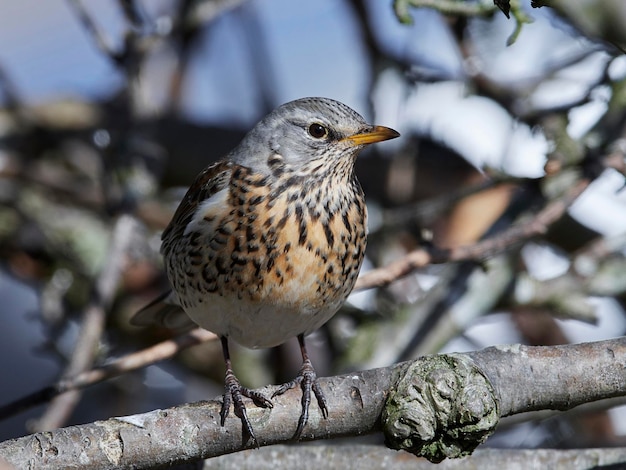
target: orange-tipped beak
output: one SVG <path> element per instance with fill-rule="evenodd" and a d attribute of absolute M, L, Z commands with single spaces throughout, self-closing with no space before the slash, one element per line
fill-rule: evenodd
<path fill-rule="evenodd" d="M 390 128 L 382 126 L 373 126 L 371 129 L 365 132 L 346 137 L 341 140 L 348 141 L 354 146 L 370 144 L 396 138 L 400 136 L 398 132 Z"/>

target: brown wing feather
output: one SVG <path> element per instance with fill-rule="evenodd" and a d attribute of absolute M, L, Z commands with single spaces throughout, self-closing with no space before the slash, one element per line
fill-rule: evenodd
<path fill-rule="evenodd" d="M 161 237 L 165 244 L 169 240 L 181 236 L 192 219 L 199 204 L 206 200 L 219 191 L 225 188 L 229 181 L 231 172 L 231 164 L 226 161 L 220 161 L 204 169 L 196 178 L 179 205 L 171 221 L 164 231 Z M 145 326 L 156 324 L 179 330 L 188 330 L 196 325 L 177 303 L 175 296 L 169 291 L 160 296 L 136 313 L 131 319 L 131 323 L 137 326 Z"/>
<path fill-rule="evenodd" d="M 161 238 L 163 240 L 180 236 L 185 230 L 188 224 L 192 219 L 199 204 L 226 187 L 230 179 L 232 164 L 226 161 L 221 161 L 207 167 L 197 176 L 180 203 L 171 221 L 164 231 Z"/>

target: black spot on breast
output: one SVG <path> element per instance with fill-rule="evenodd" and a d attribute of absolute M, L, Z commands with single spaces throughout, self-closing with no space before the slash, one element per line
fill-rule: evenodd
<path fill-rule="evenodd" d="M 232 261 L 233 265 L 238 265 L 242 266 L 247 264 L 247 259 L 243 257 L 239 256 L 234 253 L 231 256 Z"/>
<path fill-rule="evenodd" d="M 242 251 L 241 241 L 239 237 L 234 237 L 234 243 L 233 252 L 237 253 Z"/>
<path fill-rule="evenodd" d="M 286 210 L 285 212 L 281 218 L 278 222 L 275 228 L 279 230 L 284 228 L 288 219 L 289 219 L 289 214 Z"/>
<path fill-rule="evenodd" d="M 303 210 L 302 206 L 298 204 L 295 208 L 295 214 L 297 221 L 299 225 L 299 244 L 302 245 L 306 242 L 308 234 L 307 224 L 304 218 Z"/>
<path fill-rule="evenodd" d="M 331 229 L 330 224 L 332 219 L 327 222 L 329 223 L 323 224 L 323 225 L 325 236 L 328 244 L 331 248 L 334 244 L 334 235 Z"/>
<path fill-rule="evenodd" d="M 211 291 L 215 291 L 216 285 L 214 277 L 207 266 L 202 271 L 201 273 L 202 277 L 205 282 L 205 287 L 210 289 L 212 287 L 215 289 Z"/>
<path fill-rule="evenodd" d="M 253 197 L 248 200 L 248 204 L 251 206 L 257 205 L 261 203 L 265 199 L 265 195 L 258 195 Z"/>
<path fill-rule="evenodd" d="M 342 215 L 342 219 L 347 231 L 350 233 L 352 233 L 352 226 L 350 222 L 349 217 L 347 212 L 344 212 Z"/>
<path fill-rule="evenodd" d="M 228 273 L 227 264 L 226 260 L 222 257 L 220 256 L 216 258 L 214 265 L 218 273 L 224 275 Z"/>
<path fill-rule="evenodd" d="M 226 236 L 231 235 L 229 234 L 233 233 L 232 229 L 227 225 L 221 225 L 217 228 L 216 232 L 221 235 Z"/>
<path fill-rule="evenodd" d="M 253 259 L 253 264 L 255 268 L 255 277 L 259 278 L 258 277 L 260 276 L 262 266 L 261 263 L 258 259 L 254 258 Z"/>
<path fill-rule="evenodd" d="M 253 228 L 253 225 L 251 224 L 246 227 L 246 241 L 249 242 L 253 241 L 257 238 Z"/>

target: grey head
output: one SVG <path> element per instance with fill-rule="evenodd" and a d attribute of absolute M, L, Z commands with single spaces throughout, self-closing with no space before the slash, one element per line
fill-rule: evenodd
<path fill-rule="evenodd" d="M 254 127 L 228 157 L 233 161 L 262 173 L 269 173 L 268 160 L 280 158 L 283 164 L 297 172 L 320 160 L 330 163 L 329 159 L 338 163 L 347 159 L 353 162 L 356 155 L 365 145 L 394 138 L 400 136 L 397 132 L 386 127 L 369 125 L 358 113 L 339 101 L 326 98 L 314 97 L 298 99 L 282 105 L 269 114 Z"/>

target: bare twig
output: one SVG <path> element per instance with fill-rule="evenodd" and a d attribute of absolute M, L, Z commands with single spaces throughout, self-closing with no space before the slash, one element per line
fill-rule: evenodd
<path fill-rule="evenodd" d="M 128 22 L 135 28 L 140 28 L 143 23 L 143 17 L 140 3 L 133 0 L 118 0 L 121 8 Z"/>
<path fill-rule="evenodd" d="M 0 420 L 17 414 L 25 410 L 49 401 L 55 397 L 64 393 L 85 388 L 115 377 L 147 366 L 168 358 L 172 357 L 181 351 L 195 345 L 217 339 L 216 335 L 201 328 L 200 327 L 178 337 L 163 341 L 147 348 L 127 355 L 112 361 L 102 366 L 82 372 L 75 376 L 62 378 L 60 381 L 13 402 L 0 407 Z"/>
<path fill-rule="evenodd" d="M 73 377 L 90 369 L 96 354 L 98 345 L 105 325 L 106 313 L 114 297 L 123 267 L 129 241 L 133 239 L 131 235 L 135 228 L 136 221 L 126 214 L 118 218 L 113 231 L 110 253 L 106 263 L 96 282 L 93 297 L 83 316 L 77 342 L 63 377 Z M 38 430 L 56 429 L 64 424 L 80 399 L 81 394 L 76 389 L 60 395 L 54 399 L 42 417 L 34 424 L 34 428 Z"/>
<path fill-rule="evenodd" d="M 122 58 L 122 54 L 113 50 L 85 9 L 80 0 L 68 0 L 68 3 L 74 11 L 82 25 L 92 38 L 95 44 L 102 53 L 113 61 L 114 65 L 120 65 Z"/>
<path fill-rule="evenodd" d="M 529 220 L 512 227 L 492 237 L 472 245 L 455 247 L 446 250 L 421 248 L 414 250 L 402 258 L 384 267 L 371 270 L 361 276 L 355 286 L 355 290 L 361 290 L 385 286 L 417 269 L 428 265 L 471 260 L 480 261 L 499 253 L 523 241 L 546 232 L 550 225 L 560 219 L 566 210 L 587 187 L 591 181 L 583 178 L 562 197 L 551 202 L 542 210 Z"/>

